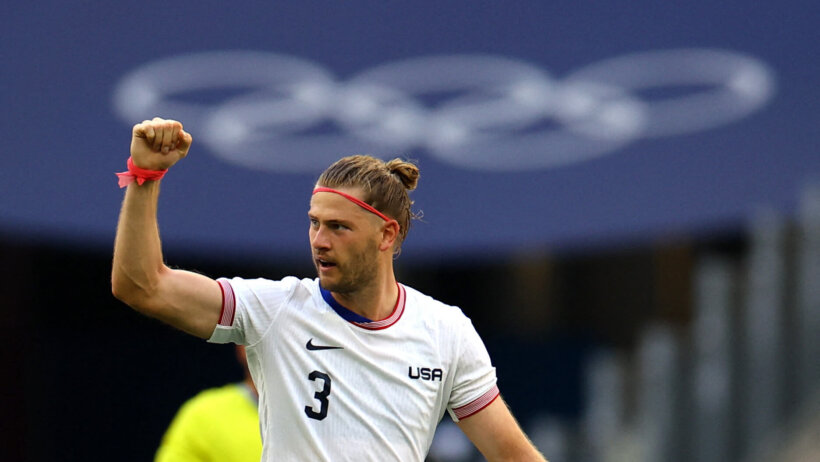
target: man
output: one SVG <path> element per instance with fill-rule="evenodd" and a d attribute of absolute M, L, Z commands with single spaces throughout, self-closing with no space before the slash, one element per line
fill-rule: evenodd
<path fill-rule="evenodd" d="M 407 233 L 412 216 L 408 191 L 415 188 L 419 172 L 415 165 L 397 159 L 387 163 L 367 156 L 344 157 L 321 174 L 309 204 L 309 239 L 318 278 L 314 280 L 289 277 L 279 281 L 211 278 L 191 272 L 168 268 L 163 262 L 156 216 L 160 179 L 166 170 L 187 155 L 193 139 L 178 122 L 156 118 L 133 126 L 129 171 L 121 174 L 121 186 L 128 183 L 117 229 L 112 272 L 112 290 L 115 296 L 135 309 L 211 342 L 231 342 L 246 345 L 249 368 L 260 395 L 259 412 L 265 461 L 280 460 L 423 461 L 443 412 L 447 411 L 487 460 L 541 461 L 545 460 L 528 440 L 499 395 L 494 369 L 475 329 L 462 312 L 396 282 L 392 263 Z"/>
<path fill-rule="evenodd" d="M 230 384 L 202 391 L 182 405 L 165 434 L 155 456 L 155 462 L 259 462 L 262 452 L 262 445 L 259 431 L 258 406 L 258 396 L 247 365 L 244 346 L 237 345 L 236 350 L 237 358 L 244 370 L 244 378 L 242 382 Z"/>

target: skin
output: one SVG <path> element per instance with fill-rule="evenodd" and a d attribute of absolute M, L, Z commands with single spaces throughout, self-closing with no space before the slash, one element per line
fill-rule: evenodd
<path fill-rule="evenodd" d="M 378 320 L 388 317 L 391 313 L 398 295 L 398 289 L 393 271 L 393 248 L 399 233 L 399 225 L 393 220 L 386 222 L 338 194 L 320 191 L 312 196 L 308 216 L 310 220 L 309 236 L 313 258 L 322 287 L 327 288 L 342 305 L 369 319 Z M 359 188 L 339 188 L 343 192 L 360 198 L 364 195 Z M 320 262 L 331 263 L 323 267 Z"/>
<path fill-rule="evenodd" d="M 216 281 L 196 273 L 169 268 L 164 264 L 156 216 L 160 181 L 149 181 L 140 186 L 135 182 L 127 187 L 118 224 L 112 267 L 112 292 L 114 296 L 138 311 L 167 323 L 200 338 L 209 338 L 214 330 L 221 311 L 222 294 Z M 132 129 L 131 158 L 137 167 L 155 170 L 167 169 L 186 156 L 192 142 L 192 136 L 184 131 L 181 122 L 156 118 L 136 125 Z"/>
<path fill-rule="evenodd" d="M 236 345 L 235 348 L 237 359 L 243 369 L 243 381 L 249 388 L 254 394 L 258 396 L 258 392 L 256 388 L 249 370 L 245 349 L 245 345 Z"/>
<path fill-rule="evenodd" d="M 127 187 L 118 224 L 112 267 L 112 293 L 119 299 L 141 313 L 154 317 L 193 335 L 206 339 L 212 335 L 221 312 L 222 298 L 221 291 L 216 281 L 200 274 L 168 267 L 164 264 L 156 216 L 160 181 L 150 181 L 140 186 L 133 182 Z M 393 269 L 393 255 L 400 227 L 393 219 L 387 222 L 335 193 L 321 192 L 312 196 L 308 216 L 310 220 L 309 236 L 313 259 L 321 283 L 345 307 L 369 319 L 380 320 L 390 315 L 399 294 Z M 500 397 L 483 410 L 459 422 L 459 426 L 489 461 L 545 461 L 527 438 Z M 152 170 L 168 169 L 187 155 L 193 140 L 178 121 L 155 118 L 136 125 L 132 129 L 131 157 L 136 166 Z M 340 190 L 361 199 L 362 191 L 356 187 Z"/>

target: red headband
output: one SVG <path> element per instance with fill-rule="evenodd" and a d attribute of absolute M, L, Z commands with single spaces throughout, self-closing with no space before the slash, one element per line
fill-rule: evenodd
<path fill-rule="evenodd" d="M 394 221 L 370 205 L 353 196 L 337 190 L 331 188 L 325 187 L 317 187 L 313 190 L 313 194 L 320 192 L 329 192 L 337 194 L 347 199 L 366 210 L 378 216 L 387 222 Z"/>

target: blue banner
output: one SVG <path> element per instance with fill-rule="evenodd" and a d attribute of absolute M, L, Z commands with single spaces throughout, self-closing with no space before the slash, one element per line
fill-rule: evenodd
<path fill-rule="evenodd" d="M 683 6 L 642 0 L 619 5 L 545 2 L 245 2 L 217 3 L 144 1 L 134 5 L 46 0 L 6 6 L 2 43 L 4 123 L 0 127 L 3 166 L 0 187 L 0 232 L 111 246 L 121 197 L 113 172 L 124 170 L 132 124 L 155 115 L 180 120 L 195 138 L 191 154 L 165 177 L 160 207 L 161 232 L 166 248 L 229 256 L 289 257 L 307 255 L 307 207 L 314 180 L 333 159 L 355 153 L 416 159 L 422 171 L 419 189 L 411 194 L 424 217 L 409 234 L 403 256 L 481 255 L 532 248 L 562 249 L 703 233 L 740 226 L 761 205 L 792 214 L 801 189 L 820 175 L 818 8 L 813 2 L 788 1 L 775 7 L 732 0 L 718 3 L 696 0 Z"/>

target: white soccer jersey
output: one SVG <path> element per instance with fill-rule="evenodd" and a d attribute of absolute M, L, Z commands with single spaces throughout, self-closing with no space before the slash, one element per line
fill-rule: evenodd
<path fill-rule="evenodd" d="M 280 281 L 235 279 L 218 281 L 223 291 L 223 311 L 220 322 L 209 341 L 220 343 L 233 342 L 246 345 L 249 368 L 260 395 L 259 414 L 264 447 L 262 461 L 424 461 L 437 425 L 446 410 L 457 421 L 483 409 L 499 395 L 495 371 L 485 348 L 469 319 L 457 308 L 443 304 L 409 287 L 399 284 L 399 298 L 392 314 L 384 320 L 371 322 L 341 306 L 314 280 L 289 277 Z"/>

